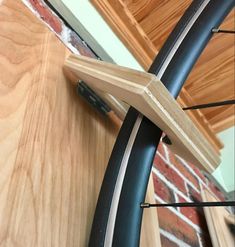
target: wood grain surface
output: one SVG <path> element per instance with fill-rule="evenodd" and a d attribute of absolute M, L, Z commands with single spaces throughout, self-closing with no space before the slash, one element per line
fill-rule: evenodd
<path fill-rule="evenodd" d="M 235 241 L 235 237 L 230 230 L 227 223 L 228 218 L 233 219 L 232 223 L 233 222 L 235 222 L 234 215 L 232 217 L 225 207 L 205 207 L 204 210 L 208 227 L 213 246 L 214 247 L 230 247 L 234 246 Z M 218 200 L 207 190 L 203 190 L 201 193 L 203 201 L 204 202 L 214 202 Z"/>
<path fill-rule="evenodd" d="M 77 96 L 74 89 L 64 76 L 62 69 L 65 59 L 70 53 L 49 29 L 31 13 L 29 9 L 19 0 L 5 0 L 0 2 L 0 247 L 37 247 L 62 246 L 67 247 L 76 246 L 87 246 L 91 224 L 98 195 L 103 176 L 119 127 L 109 118 L 103 116 L 96 112 L 84 101 Z M 157 232 L 153 231 L 158 223 L 153 219 L 149 226 L 149 217 L 158 216 L 146 211 L 150 216 L 146 215 L 143 227 L 148 227 L 144 234 L 150 234 L 140 237 L 147 239 Z M 148 246 L 145 239 L 142 246 Z M 154 239 L 152 246 L 156 246 Z"/>
<path fill-rule="evenodd" d="M 215 134 L 214 127 L 213 129 L 210 123 L 207 119 L 206 119 L 201 110 L 197 109 L 199 110 L 187 111 L 186 112 L 186 113 L 191 119 L 197 127 L 209 142 L 217 153 L 220 154 L 220 149 L 224 147 L 223 143 L 221 141 Z M 185 88 L 182 88 L 181 92 L 180 97 L 177 98 L 177 102 L 182 106 L 191 106 L 196 105 L 195 101 L 193 99 L 189 94 Z"/>
<path fill-rule="evenodd" d="M 132 15 L 125 4 L 124 4 L 122 0 L 115 0 L 117 1 L 109 0 L 91 0 L 91 1 L 101 13 L 107 13 L 103 15 L 103 16 L 113 30 L 115 32 L 116 32 L 121 40 L 132 53 L 137 60 L 140 61 L 143 68 L 147 70 L 151 64 L 157 53 L 157 50 L 152 43 L 149 38 L 133 16 Z"/>
<path fill-rule="evenodd" d="M 126 102 L 134 107 L 147 117 L 167 134 L 172 143 L 169 147 L 176 153 L 191 162 L 197 165 L 201 168 L 211 172 L 219 165 L 220 161 L 219 155 L 214 150 L 208 142 L 199 131 L 184 111 L 180 107 L 173 97 L 169 93 L 162 83 L 152 74 L 134 70 L 89 58 L 82 56 L 72 55 L 67 58 L 65 65 L 65 69 L 72 74 L 72 78 L 77 78 L 72 81 L 76 83 L 80 78 L 93 87 L 108 93 Z"/>

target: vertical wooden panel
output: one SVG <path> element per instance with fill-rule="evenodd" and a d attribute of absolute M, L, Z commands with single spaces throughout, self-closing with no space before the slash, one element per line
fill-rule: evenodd
<path fill-rule="evenodd" d="M 70 53 L 51 31 L 46 27 L 18 0 L 5 0 L 0 2 L 0 246 L 14 247 L 69 246 L 87 246 L 91 224 L 100 187 L 106 166 L 119 128 L 112 120 L 97 113 L 81 99 L 76 95 L 75 90 L 65 77 L 62 70 L 65 59 Z M 149 240 L 148 235 L 152 238 L 156 229 L 153 213 L 146 211 L 144 219 L 143 247 Z M 149 196 L 153 199 L 153 192 Z M 151 242 L 154 246 L 155 242 Z"/>
<path fill-rule="evenodd" d="M 62 43 L 19 1 L 7 0 L 0 5 L 0 142 L 0 246 L 31 246 L 85 246 L 88 240 L 91 222 L 104 171 L 118 130 L 110 120 L 97 114 L 83 101 L 79 99 L 71 85 L 66 80 L 62 71 L 62 65 L 68 52 Z"/>

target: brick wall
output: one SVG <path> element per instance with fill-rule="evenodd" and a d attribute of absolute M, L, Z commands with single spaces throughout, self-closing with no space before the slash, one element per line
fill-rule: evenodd
<path fill-rule="evenodd" d="M 219 200 L 224 200 L 224 196 L 214 184 L 210 181 L 192 164 L 185 161 L 181 158 L 172 154 L 170 150 L 162 143 L 159 146 L 157 153 L 154 160 L 154 165 L 152 170 L 155 190 L 155 200 L 160 203 L 173 202 L 185 202 L 202 201 L 200 190 L 203 188 L 208 188 Z M 158 208 L 158 214 L 160 227 L 161 239 L 164 246 L 201 246 L 211 246 L 210 239 L 204 213 L 202 209 L 192 208 Z"/>
<path fill-rule="evenodd" d="M 224 199 L 223 195 L 216 186 L 203 175 L 195 166 L 172 154 L 164 144 L 160 143 L 154 161 L 152 172 L 155 190 L 155 198 L 156 202 L 164 203 L 169 202 L 185 202 L 202 201 L 200 193 L 201 188 L 207 188 L 222 201 Z M 202 209 L 190 208 L 159 208 L 158 213 L 160 228 L 161 239 L 163 247 L 174 247 L 178 246 L 185 247 L 198 247 L 211 246 L 211 243 L 206 223 L 204 214 Z M 73 53 L 94 57 L 96 57 L 92 52 L 80 38 L 77 34 L 68 28 L 47 6 L 42 0 L 22 0 L 27 6 L 51 28 Z"/>

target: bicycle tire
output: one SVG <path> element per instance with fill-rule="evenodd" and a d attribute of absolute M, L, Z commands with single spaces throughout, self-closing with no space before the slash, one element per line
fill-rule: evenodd
<path fill-rule="evenodd" d="M 117 247 L 134 247 L 139 246 L 142 215 L 143 210 L 139 205 L 144 201 L 148 182 L 155 153 L 163 132 L 148 119 L 132 107 L 130 107 L 119 133 L 115 144 L 105 173 L 98 200 L 93 221 L 89 242 L 89 247 L 106 247 L 110 246 Z M 187 77 L 196 61 L 213 34 L 212 29 L 217 28 L 234 6 L 234 0 L 194 0 L 182 17 L 170 35 L 151 66 L 149 72 L 154 74 L 162 81 L 173 97 L 177 97 Z"/>

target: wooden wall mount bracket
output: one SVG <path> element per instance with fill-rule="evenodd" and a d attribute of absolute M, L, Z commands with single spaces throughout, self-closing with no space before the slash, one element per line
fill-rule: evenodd
<path fill-rule="evenodd" d="M 73 82 L 77 83 L 78 79 L 81 79 L 94 88 L 104 91 L 122 100 L 135 108 L 148 118 L 165 132 L 172 142 L 169 146 L 173 152 L 209 172 L 213 172 L 220 162 L 220 158 L 218 154 L 212 147 L 183 110 L 161 82 L 155 75 L 146 72 L 142 72 L 120 66 L 115 65 L 83 56 L 71 55 L 66 60 L 64 66 L 67 75 L 69 75 Z"/>

